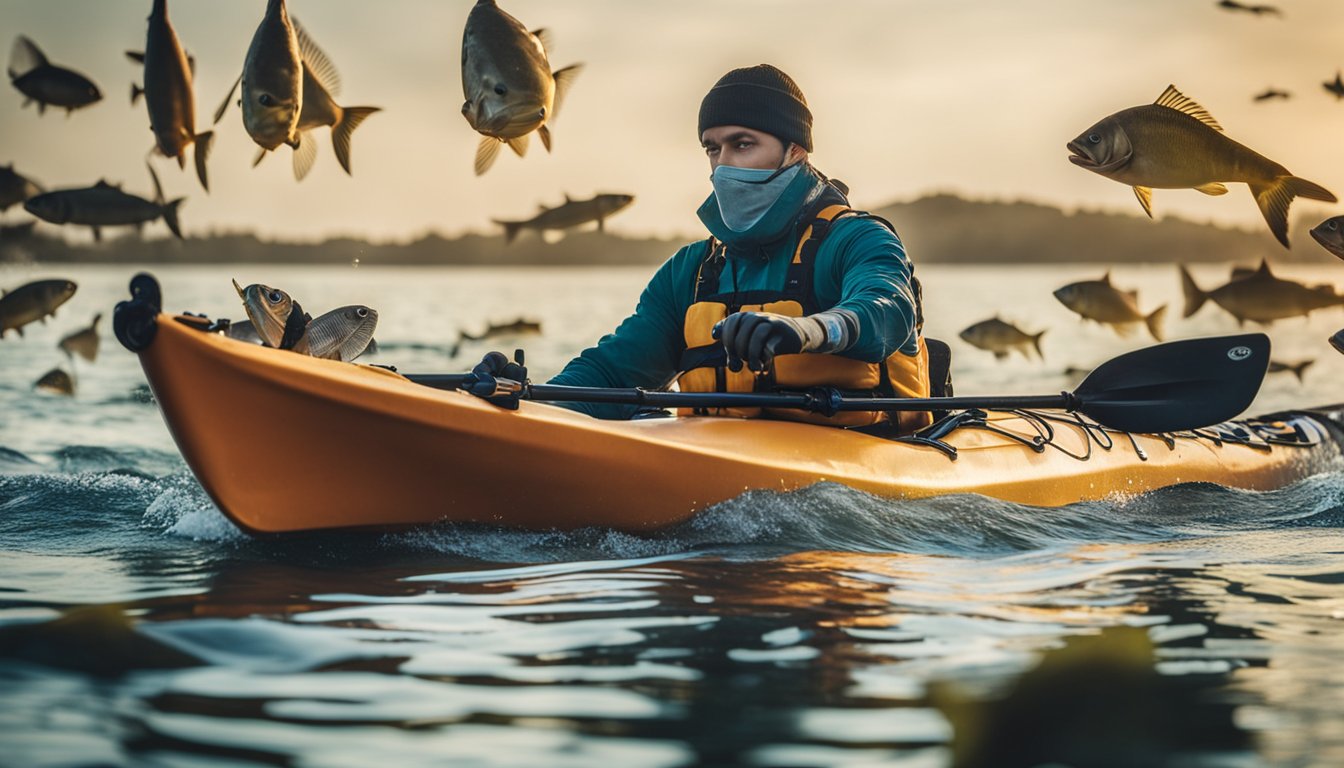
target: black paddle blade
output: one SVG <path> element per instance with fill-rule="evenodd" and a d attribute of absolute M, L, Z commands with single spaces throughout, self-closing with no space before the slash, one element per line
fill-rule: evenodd
<path fill-rule="evenodd" d="M 1270 357 L 1270 339 L 1263 333 L 1173 341 L 1127 353 L 1102 364 L 1088 375 L 1074 392 L 1081 404 L 1075 409 L 1111 428 L 1140 433 L 1173 432 L 1209 426 L 1234 418 L 1245 410 L 1255 398 L 1267 370 Z"/>

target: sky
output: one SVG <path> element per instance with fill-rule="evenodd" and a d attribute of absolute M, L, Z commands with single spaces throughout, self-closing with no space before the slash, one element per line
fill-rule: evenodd
<path fill-rule="evenodd" d="M 290 0 L 289 9 L 338 67 L 344 84 L 340 104 L 383 107 L 353 134 L 353 178 L 337 165 L 327 130 L 320 131 L 318 164 L 304 182 L 293 180 L 287 148 L 251 169 L 255 149 L 235 104 L 220 123 L 209 164 L 212 193 L 201 191 L 189 162 L 184 172 L 162 158 L 154 160 L 169 197 L 187 196 L 181 215 L 187 233 L 244 230 L 275 238 L 308 240 L 339 236 L 402 241 L 433 233 L 498 232 L 490 219 L 530 217 L 538 207 L 602 192 L 634 193 L 636 203 L 607 222 L 609 229 L 630 236 L 681 236 L 703 231 L 693 212 L 709 191 L 709 168 L 695 132 L 699 101 L 721 74 L 735 67 L 772 62 L 800 83 L 814 115 L 814 165 L 850 185 L 853 204 L 867 208 L 942 191 L 979 199 L 1032 200 L 1065 207 L 1140 212 L 1130 189 L 1069 164 L 1065 144 L 1102 117 L 1121 109 L 1154 101 L 1170 82 L 1208 109 L 1231 137 L 1344 196 L 1344 105 L 1320 87 L 1344 65 L 1344 4 L 1336 0 L 1280 0 L 1283 19 L 1222 11 L 1213 0 L 1115 0 L 1085 3 L 1048 0 L 835 0 L 825 5 L 797 0 L 502 0 L 501 6 L 528 26 L 552 31 L 551 67 L 585 64 L 554 123 L 551 155 L 534 140 L 525 159 L 504 151 L 488 174 L 476 178 L 472 165 L 478 138 L 461 115 L 460 42 L 470 0 Z M 32 37 L 52 62 L 90 75 L 104 93 L 103 101 L 67 117 L 60 111 L 40 116 L 11 85 L 0 96 L 0 159 L 51 189 L 90 185 L 102 177 L 150 197 L 144 157 L 152 142 L 144 105 L 129 105 L 130 86 L 141 74 L 122 51 L 142 48 L 151 0 L 5 0 L 0 5 L 0 30 Z M 170 16 L 185 47 L 196 57 L 197 129 L 202 130 L 238 74 L 265 0 L 169 0 Z M 1264 225 L 1245 186 L 1233 185 L 1231 194 L 1213 199 L 1192 191 L 1155 191 L 1154 213 L 1248 227 Z M 1290 101 L 1255 104 L 1250 97 L 1271 85 L 1292 92 Z M 23 216 L 12 209 L 0 222 L 13 223 Z"/>

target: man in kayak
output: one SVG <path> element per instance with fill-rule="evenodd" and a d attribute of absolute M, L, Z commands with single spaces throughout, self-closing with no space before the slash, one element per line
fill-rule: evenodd
<path fill-rule="evenodd" d="M 928 354 L 919 330 L 922 323 L 918 282 L 900 239 L 886 221 L 848 208 L 845 185 L 829 179 L 810 164 L 812 117 L 802 92 L 788 74 L 764 64 L 730 71 L 713 86 L 699 108 L 698 135 L 710 163 L 713 191 L 697 212 L 712 237 L 685 246 L 661 266 L 643 292 L 633 315 L 567 365 L 550 383 L 576 386 L 667 388 L 675 381 L 682 391 L 740 392 L 803 389 L 824 385 L 891 396 L 926 397 L 929 393 Z M 850 413 L 830 418 L 781 410 L 767 415 L 844 425 L 873 424 L 888 417 L 877 413 Z M 600 418 L 630 418 L 633 406 L 577 403 L 565 405 Z M 506 377 L 504 355 L 491 352 L 477 369 Z M 703 415 L 757 416 L 758 409 L 712 409 Z M 927 414 L 904 414 L 900 426 L 913 429 L 927 422 Z"/>

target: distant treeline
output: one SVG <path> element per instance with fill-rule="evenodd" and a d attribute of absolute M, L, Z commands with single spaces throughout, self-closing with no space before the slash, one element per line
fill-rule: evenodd
<path fill-rule="evenodd" d="M 952 195 L 936 195 L 872 210 L 893 222 L 916 263 L 1215 262 L 1254 262 L 1267 255 L 1279 260 L 1334 262 L 1334 258 L 1312 240 L 1306 232 L 1327 215 L 1309 212 L 1299 217 L 1292 233 L 1293 251 L 1283 251 L 1264 227 L 1246 230 L 1196 223 L 1170 216 L 1155 222 L 1136 215 L 1083 211 L 1068 213 L 1056 207 L 1032 203 L 971 201 Z M 251 234 L 214 234 L 180 241 L 166 238 L 142 239 L 134 235 L 108 238 L 102 243 L 69 243 L 45 229 L 22 241 L 0 242 L 0 261 L 135 263 L 240 263 L 348 264 L 358 259 L 362 265 L 482 265 L 497 266 L 658 264 L 689 239 L 632 238 L 590 231 L 574 233 L 551 245 L 530 234 L 507 246 L 502 235 L 468 234 L 447 239 L 434 233 L 407 243 L 375 243 L 346 237 L 317 243 L 262 240 Z"/>

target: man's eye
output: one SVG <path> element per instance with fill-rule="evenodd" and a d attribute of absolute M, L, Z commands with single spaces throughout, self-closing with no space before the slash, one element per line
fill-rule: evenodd
<path fill-rule="evenodd" d="M 752 147 L 754 145 L 750 142 L 744 142 L 737 142 L 736 149 L 744 151 Z"/>

